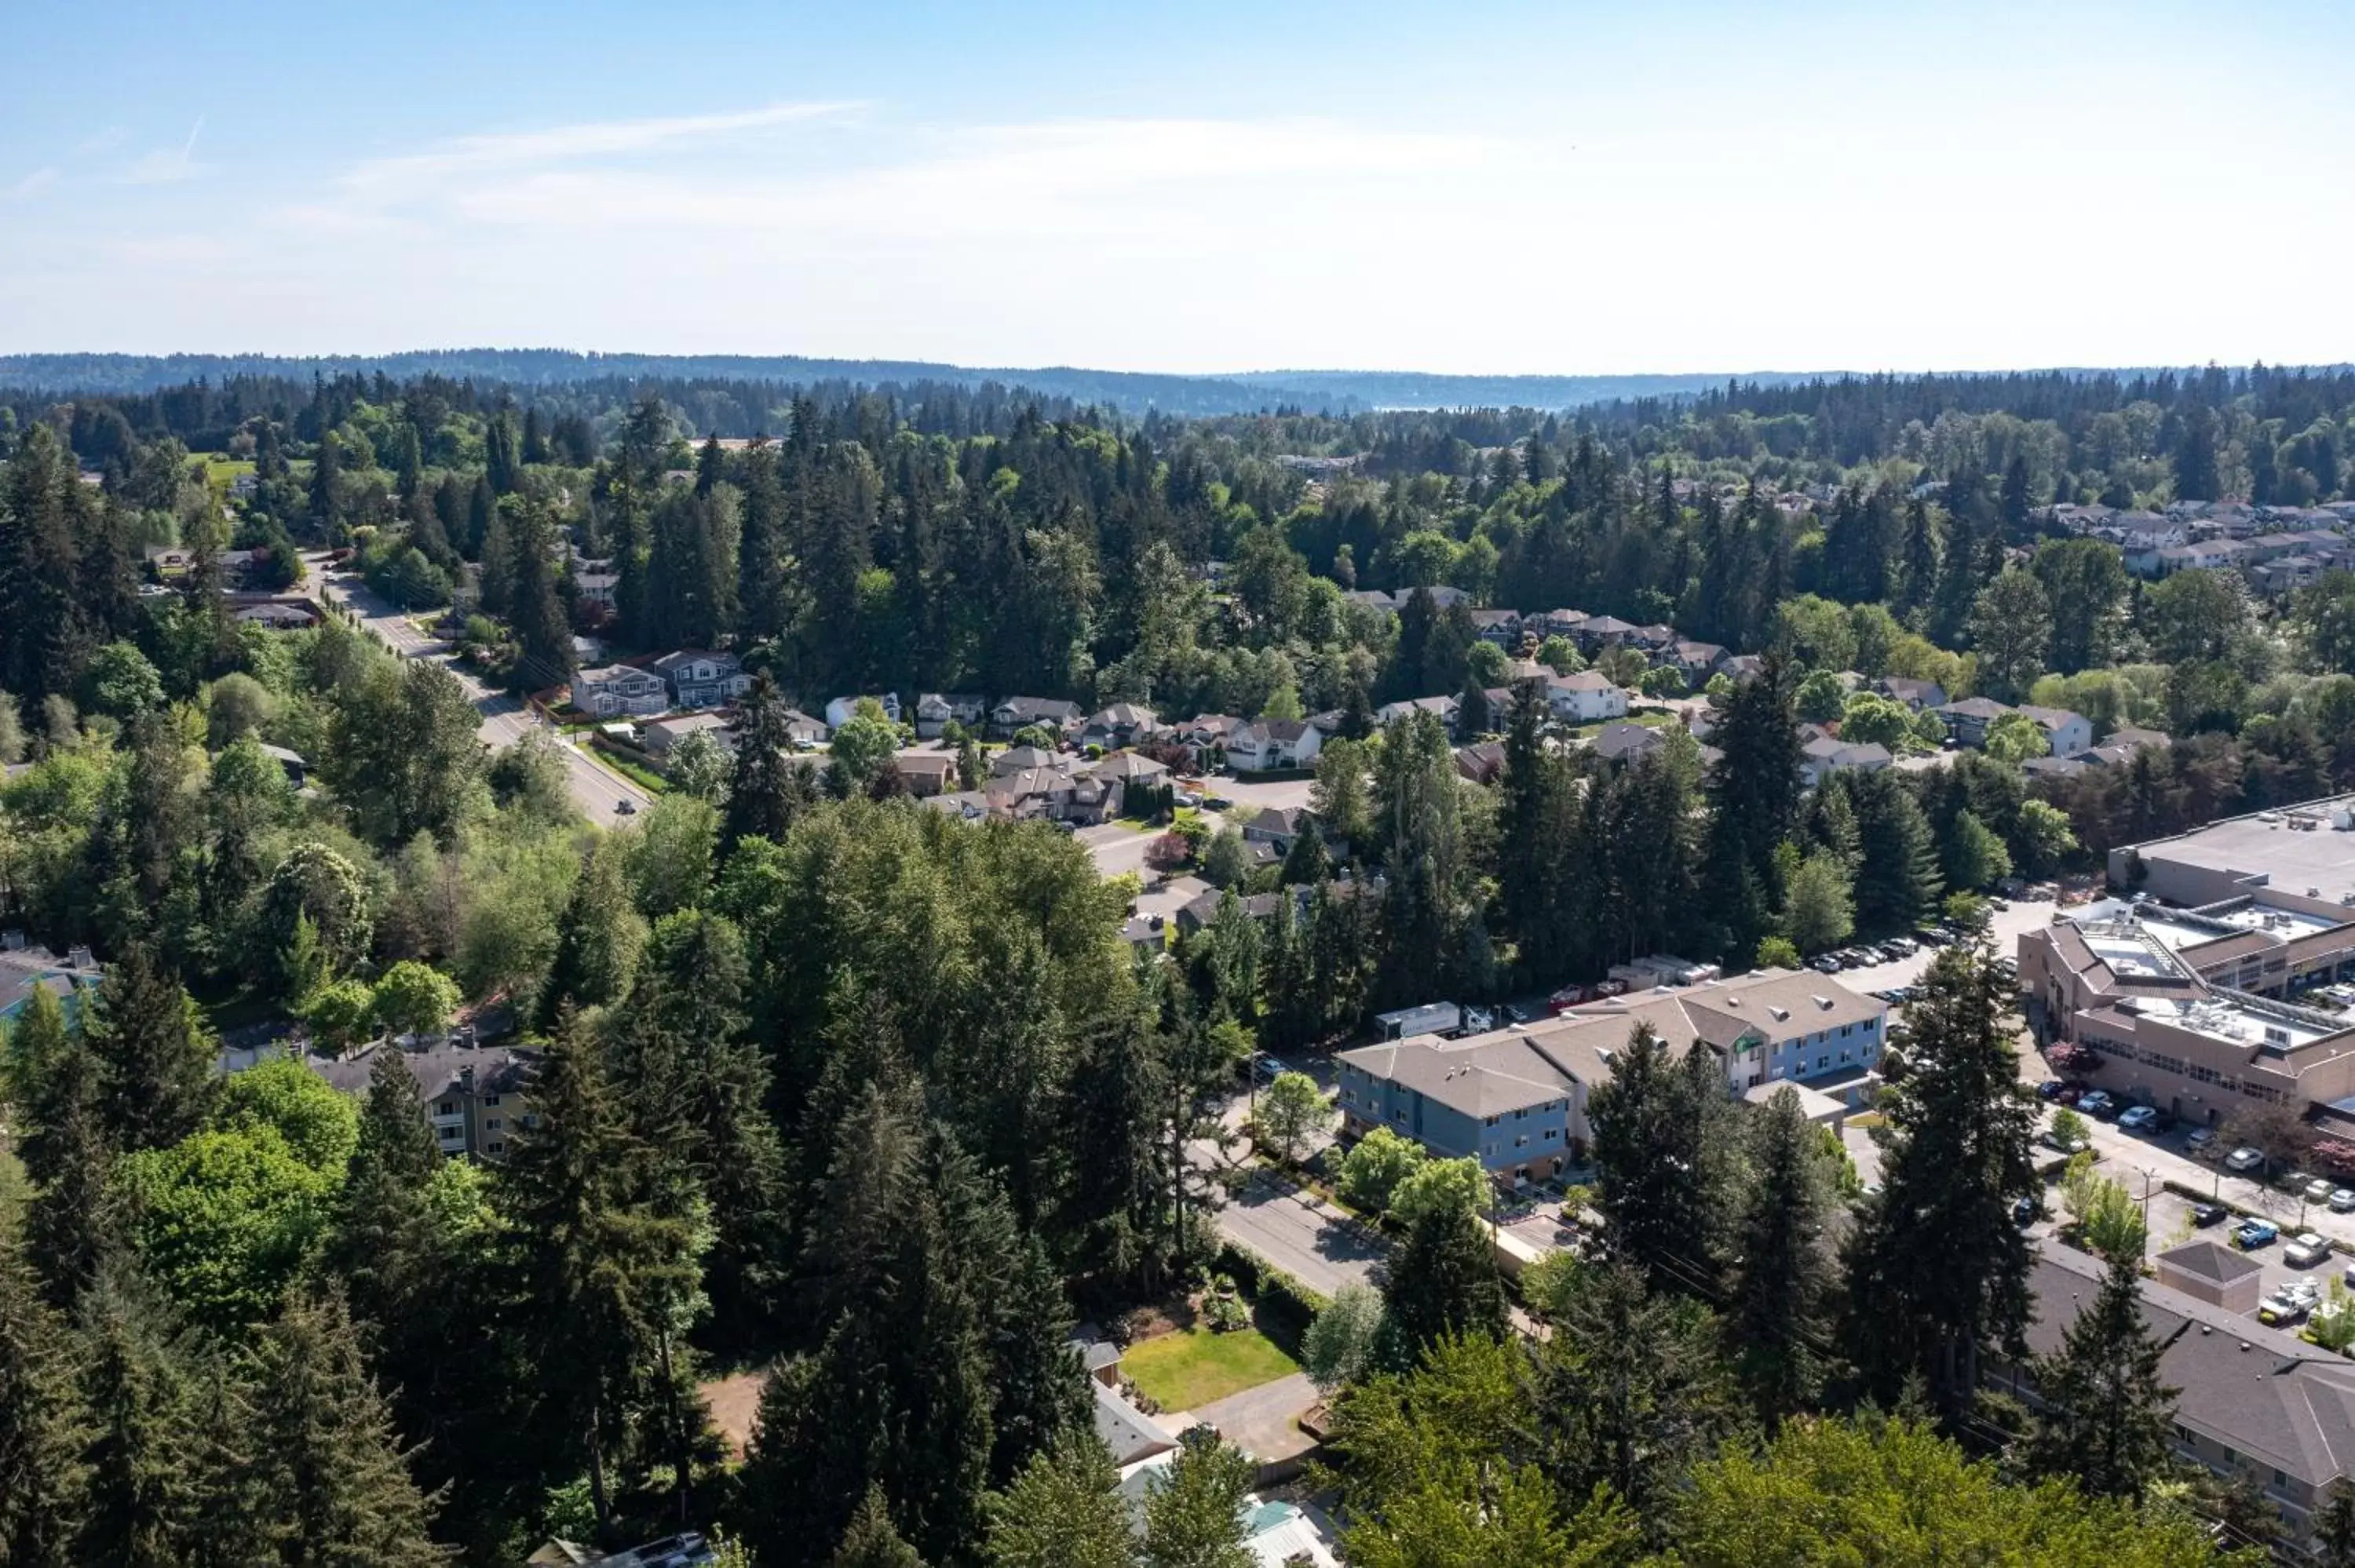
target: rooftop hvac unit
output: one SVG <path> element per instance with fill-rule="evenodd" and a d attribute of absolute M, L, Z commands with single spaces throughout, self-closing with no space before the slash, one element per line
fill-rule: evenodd
<path fill-rule="evenodd" d="M 2286 1031 L 2278 1027 L 2268 1025 L 2264 1028 L 2264 1037 L 2267 1044 L 2286 1046 L 2290 1044 L 2290 1035 Z"/>

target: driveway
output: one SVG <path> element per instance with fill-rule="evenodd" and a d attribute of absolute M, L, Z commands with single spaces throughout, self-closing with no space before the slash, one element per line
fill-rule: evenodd
<path fill-rule="evenodd" d="M 1227 1441 L 1264 1463 L 1293 1458 L 1315 1446 L 1315 1440 L 1299 1429 L 1297 1418 L 1319 1402 L 1320 1395 L 1306 1373 L 1294 1373 L 1208 1404 L 1194 1411 L 1164 1418 L 1164 1425 L 1173 1431 L 1182 1431 L 1193 1422 L 1209 1422 Z"/>
<path fill-rule="evenodd" d="M 515 695 L 492 690 L 451 660 L 448 645 L 419 630 L 410 619 L 355 579 L 332 577 L 325 556 L 305 556 L 305 564 L 325 601 L 349 609 L 364 628 L 403 658 L 427 658 L 442 663 L 454 675 L 480 715 L 480 738 L 495 750 L 512 746 L 537 728 L 548 727 Z M 585 818 L 610 828 L 628 815 L 616 810 L 625 799 L 637 812 L 652 804 L 649 791 L 598 762 L 568 737 L 558 736 L 559 752 L 565 765 L 570 793 Z"/>

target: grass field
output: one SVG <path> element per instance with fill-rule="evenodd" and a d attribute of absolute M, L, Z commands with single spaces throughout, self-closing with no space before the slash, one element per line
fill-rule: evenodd
<path fill-rule="evenodd" d="M 236 476 L 255 472 L 256 464 L 250 460 L 235 460 L 215 454 L 207 454 L 204 458 L 208 485 L 216 492 L 226 493 Z"/>
<path fill-rule="evenodd" d="M 1131 1347 L 1123 1357 L 1122 1371 L 1166 1411 L 1195 1411 L 1202 1405 L 1299 1371 L 1297 1362 L 1255 1329 L 1221 1333 L 1198 1327 L 1156 1337 Z"/>

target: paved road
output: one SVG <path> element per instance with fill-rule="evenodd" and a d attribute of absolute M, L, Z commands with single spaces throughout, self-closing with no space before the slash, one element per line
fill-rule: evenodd
<path fill-rule="evenodd" d="M 1379 1234 L 1314 1197 L 1263 1171 L 1215 1214 L 1221 1233 L 1231 1241 L 1252 1251 L 1315 1291 L 1329 1297 L 1346 1284 L 1380 1285 L 1388 1245 Z"/>
<path fill-rule="evenodd" d="M 451 661 L 449 645 L 419 630 L 412 622 L 354 577 L 331 576 L 325 556 L 311 556 L 304 559 L 324 599 L 350 609 L 363 626 L 403 658 L 428 658 L 442 663 L 457 678 L 481 715 L 481 738 L 496 750 L 516 744 L 544 723 L 513 694 L 494 691 Z M 639 812 L 651 804 L 651 794 L 636 784 L 598 763 L 568 738 L 557 736 L 575 804 L 591 821 L 609 828 L 628 816 L 616 809 L 624 799 Z"/>

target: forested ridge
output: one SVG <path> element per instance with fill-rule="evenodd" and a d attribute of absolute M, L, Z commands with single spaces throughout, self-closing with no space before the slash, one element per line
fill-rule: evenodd
<path fill-rule="evenodd" d="M 2109 844 L 2355 779 L 2355 577 L 2267 604 L 2222 571 L 2135 579 L 2112 543 L 2064 535 L 2052 504 L 2344 499 L 2355 381 L 2338 372 L 1864 379 L 1543 413 L 1125 415 L 998 387 L 738 380 L 691 369 L 563 381 L 256 374 L 118 394 L 0 394 L 0 927 L 100 955 L 106 980 L 70 1010 L 36 991 L 4 1052 L 13 1160 L 0 1176 L 0 1563 L 514 1563 L 549 1532 L 620 1545 L 686 1525 L 725 1527 L 762 1563 L 1102 1564 L 1133 1561 L 1067 1330 L 1168 1299 L 1217 1258 L 1219 1185 L 1192 1161 L 1255 1050 L 1327 1050 L 1380 1006 L 1499 997 L 1664 950 L 1748 967 L 1952 916 L 2010 875 L 2082 866 Z M 2137 1398 L 2033 1419 L 1979 1393 L 1976 1356 L 2018 1341 L 2024 1256 L 2008 1211 L 2030 1181 L 1998 980 L 1960 948 L 1914 1010 L 1921 1072 L 1895 1088 L 1886 1193 L 1858 1205 L 1809 1128 L 1703 1094 L 1688 1042 L 1637 1044 L 1594 1113 L 1612 1253 L 1523 1298 L 1559 1329 L 1540 1346 L 1513 1337 L 1466 1202 L 1429 1181 L 1401 1228 L 1386 1300 L 1334 1304 L 1336 1462 L 1353 1562 L 1406 1564 L 1816 1561 L 1756 1521 L 1806 1516 L 1863 1549 L 1904 1528 L 2062 1562 L 2207 1563 L 2266 1526 L 2151 1457 L 2157 1397 L 2121 1319 L 2083 1347 Z M 1284 720 L 1329 715 L 1307 847 L 1253 868 L 1230 827 L 1199 852 L 1203 873 L 1238 894 L 1289 890 L 1263 925 L 1235 898 L 1160 962 L 1121 939 L 1134 888 L 1043 823 L 964 822 L 900 798 L 885 745 L 794 765 L 785 710 L 880 690 L 1023 694 Z M 296 631 L 237 618 L 247 599 L 306 592 L 304 551 L 331 550 L 517 690 L 560 688 L 585 633 L 633 653 L 727 648 L 757 675 L 721 756 L 616 832 L 582 823 L 547 737 L 486 753 L 468 696 L 440 663 L 395 658 L 336 615 Z M 533 1116 L 505 1160 L 445 1162 L 403 1052 L 379 1047 L 358 1100 L 288 1058 L 218 1075 L 221 1034 L 293 1021 L 323 1054 L 444 1031 L 462 1012 L 531 1052 Z M 2023 730 L 1937 768 L 1799 779 L 1802 720 L 1925 754 L 1921 718 L 1842 673 L 2045 703 L 2173 739 L 2103 772 L 2030 781 Z M 1476 609 L 1605 613 L 1762 659 L 1707 686 L 1707 747 L 1679 722 L 1624 763 L 1572 742 L 1540 686 L 1590 664 L 1659 705 L 1700 694 L 1628 648 L 1483 639 Z M 1153 1568 L 1235 1563 L 1233 1455 L 1201 1446 L 1143 1526 Z M 729 1369 L 766 1370 L 759 1434 L 740 1464 L 708 1425 L 698 1387 Z M 1378 708 L 1437 696 L 1502 752 L 1495 784 L 1466 780 L 1438 715 Z M 2097 1473 L 2056 1421 L 2082 1416 L 2126 1457 Z"/>

